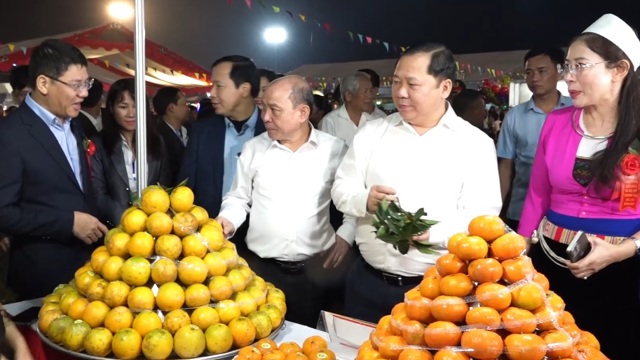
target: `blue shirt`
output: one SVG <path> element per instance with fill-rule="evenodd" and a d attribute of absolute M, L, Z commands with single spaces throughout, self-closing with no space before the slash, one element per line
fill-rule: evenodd
<path fill-rule="evenodd" d="M 52 133 L 56 139 L 68 162 L 72 170 L 81 189 L 83 188 L 83 184 L 81 174 L 80 155 L 78 150 L 77 141 L 71 129 L 71 118 L 67 118 L 63 120 L 56 117 L 56 116 L 33 100 L 30 94 L 26 96 L 24 103 L 32 109 L 38 117 L 42 120 Z"/>
<path fill-rule="evenodd" d="M 507 218 L 515 220 L 520 219 L 524 202 L 528 189 L 532 166 L 541 130 L 545 121 L 547 114 L 536 106 L 532 96 L 530 100 L 511 109 L 504 118 L 497 145 L 497 157 L 513 160 L 515 165 L 515 176 L 511 188 L 511 197 L 507 213 Z M 573 105 L 570 97 L 560 96 L 559 101 L 554 110 Z"/>
<path fill-rule="evenodd" d="M 222 194 L 223 198 L 231 188 L 236 173 L 238 156 L 239 157 L 243 147 L 246 142 L 254 137 L 256 124 L 258 120 L 258 108 L 255 107 L 254 111 L 249 119 L 243 126 L 242 130 L 238 133 L 232 121 L 225 117 L 226 130 L 225 135 L 224 160 L 224 168 Z"/>

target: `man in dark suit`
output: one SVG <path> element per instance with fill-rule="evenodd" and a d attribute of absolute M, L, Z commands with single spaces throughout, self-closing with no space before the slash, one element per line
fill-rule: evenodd
<path fill-rule="evenodd" d="M 188 179 L 187 185 L 194 191 L 196 204 L 204 207 L 212 219 L 218 216 L 223 196 L 230 190 L 236 171 L 237 160 L 246 141 L 264 132 L 265 128 L 254 100 L 259 91 L 259 80 L 255 64 L 247 57 L 236 55 L 221 57 L 213 63 L 211 79 L 213 86 L 211 90 L 211 99 L 215 112 L 215 116 L 194 122 L 192 127 L 178 179 Z M 238 229 L 234 238 L 242 245 L 247 227 Z"/>
<path fill-rule="evenodd" d="M 88 95 L 82 103 L 80 113 L 73 121 L 75 123 L 80 124 L 85 136 L 88 138 L 92 138 L 102 130 L 102 118 L 101 114 L 102 106 L 102 98 L 104 90 L 103 85 L 98 79 L 93 79 L 94 83 L 88 92 Z"/>
<path fill-rule="evenodd" d="M 9 78 L 9 82 L 12 89 L 12 97 L 13 103 L 17 108 L 21 105 L 27 95 L 32 90 L 28 83 L 28 79 L 29 65 L 19 65 L 21 66 L 16 66 L 11 69 Z"/>
<path fill-rule="evenodd" d="M 83 100 L 92 84 L 87 72 L 87 60 L 78 49 L 59 40 L 46 40 L 34 49 L 31 56 L 29 82 L 33 90 L 21 106 L 0 123 L 0 156 L 5 170 L 0 172 L 0 233 L 7 233 L 13 236 L 10 254 L 8 281 L 10 287 L 17 292 L 20 299 L 36 298 L 51 292 L 56 285 L 67 282 L 73 278 L 75 271 L 87 261 L 98 240 L 107 232 L 107 228 L 99 221 L 88 172 L 88 166 L 81 128 L 70 120 L 78 115 Z"/>
<path fill-rule="evenodd" d="M 168 159 L 171 176 L 170 181 L 171 186 L 175 185 L 184 180 L 177 177 L 184 152 L 188 139 L 188 132 L 185 125 L 189 119 L 190 111 L 185 95 L 180 89 L 173 87 L 165 87 L 158 90 L 153 99 L 153 106 L 158 116 L 158 132 L 164 141 L 166 152 Z"/>

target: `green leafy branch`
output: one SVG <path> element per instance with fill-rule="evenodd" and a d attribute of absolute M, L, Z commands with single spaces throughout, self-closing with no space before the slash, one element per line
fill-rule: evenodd
<path fill-rule="evenodd" d="M 422 207 L 414 213 L 403 210 L 398 203 L 388 201 L 384 198 L 379 205 L 374 217 L 373 224 L 377 238 L 386 243 L 392 244 L 394 248 L 404 255 L 408 252 L 410 247 L 413 246 L 418 249 L 421 253 L 438 255 L 438 253 L 432 249 L 433 244 L 429 244 L 419 243 L 412 240 L 415 235 L 421 234 L 428 230 L 434 225 L 439 222 L 421 218 L 427 214 Z"/>

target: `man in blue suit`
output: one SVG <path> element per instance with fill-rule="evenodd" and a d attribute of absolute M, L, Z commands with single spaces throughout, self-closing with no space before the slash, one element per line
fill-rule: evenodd
<path fill-rule="evenodd" d="M 245 143 L 250 139 L 264 132 L 265 128 L 260 113 L 254 101 L 259 91 L 259 78 L 255 64 L 247 57 L 236 55 L 221 57 L 213 63 L 211 79 L 213 85 L 211 91 L 211 101 L 215 111 L 215 116 L 194 122 L 190 131 L 190 138 L 182 162 L 178 178 L 178 182 L 188 179 L 187 184 L 195 193 L 195 203 L 205 208 L 212 219 L 218 216 L 223 197 L 230 189 L 236 173 L 237 160 Z M 245 230 L 240 228 L 234 237 L 238 243 L 243 243 Z"/>
<path fill-rule="evenodd" d="M 77 48 L 59 40 L 46 40 L 33 50 L 30 62 L 29 85 L 33 90 L 25 99 L 21 106 L 0 123 L 0 158 L 4 167 L 0 174 L 0 233 L 12 234 L 8 280 L 10 287 L 18 293 L 20 299 L 36 298 L 51 292 L 55 286 L 73 280 L 74 272 L 88 260 L 97 242 L 107 232 L 107 228 L 98 220 L 98 212 L 90 181 L 82 128 L 71 120 L 79 115 L 82 102 L 93 83 L 87 72 L 87 60 Z"/>

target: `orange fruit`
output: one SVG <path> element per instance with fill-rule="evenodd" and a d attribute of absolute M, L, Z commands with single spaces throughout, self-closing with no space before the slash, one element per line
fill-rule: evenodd
<path fill-rule="evenodd" d="M 101 273 L 101 269 L 104 263 L 110 256 L 109 252 L 106 246 L 100 246 L 94 250 L 91 256 L 90 262 L 92 270 L 99 275 Z"/>
<path fill-rule="evenodd" d="M 425 329 L 425 325 L 419 321 L 413 320 L 408 320 L 402 324 L 401 328 L 401 332 L 403 337 L 409 345 L 417 346 L 421 346 L 425 345 L 424 334 Z"/>
<path fill-rule="evenodd" d="M 576 345 L 572 354 L 572 359 L 578 359 L 583 360 L 581 359 L 592 360 L 608 360 L 610 359 L 597 349 L 593 347 L 587 345 L 581 344 Z"/>
<path fill-rule="evenodd" d="M 431 353 L 427 350 L 423 349 L 407 348 L 402 351 L 399 356 L 398 360 L 431 360 L 433 359 Z"/>
<path fill-rule="evenodd" d="M 134 319 L 131 327 L 135 330 L 143 337 L 150 332 L 155 329 L 162 329 L 163 325 L 162 321 L 158 315 L 152 311 L 146 310 L 137 314 Z"/>
<path fill-rule="evenodd" d="M 203 226 L 209 222 L 209 215 L 207 211 L 207 210 L 200 206 L 195 205 L 197 206 L 194 206 L 189 210 L 196 218 L 198 220 L 199 226 Z"/>
<path fill-rule="evenodd" d="M 86 336 L 83 341 L 84 351 L 88 354 L 94 356 L 100 357 L 104 357 L 111 352 L 111 344 L 113 337 L 112 332 L 107 329 L 103 327 L 99 327 L 91 330 Z"/>
<path fill-rule="evenodd" d="M 545 294 L 542 288 L 536 283 L 528 283 L 521 286 L 517 287 L 512 290 L 512 304 L 517 307 L 528 310 L 534 310 L 544 305 L 545 298 Z"/>
<path fill-rule="evenodd" d="M 138 332 L 131 328 L 126 328 L 118 331 L 114 336 L 112 340 L 112 350 L 116 358 L 121 359 L 135 359 L 140 355 L 142 342 L 142 338 Z"/>
<path fill-rule="evenodd" d="M 85 309 L 89 303 L 89 300 L 83 297 L 79 298 L 78 298 L 71 303 L 68 310 L 67 315 L 71 317 L 72 319 L 77 320 L 82 318 L 82 315 Z"/>
<path fill-rule="evenodd" d="M 106 291 L 109 282 L 103 279 L 99 278 L 93 281 L 89 286 L 86 291 L 86 295 L 87 299 L 91 301 L 102 300 Z"/>
<path fill-rule="evenodd" d="M 545 357 L 547 349 L 545 341 L 537 335 L 533 334 L 509 334 L 504 340 L 504 345 L 511 360 L 541 360 Z"/>
<path fill-rule="evenodd" d="M 232 348 L 233 344 L 233 338 L 231 332 L 227 326 L 227 325 L 221 323 L 217 323 L 208 327 L 205 332 L 206 347 L 208 352 L 211 354 L 218 354 L 228 352 Z"/>
<path fill-rule="evenodd" d="M 173 350 L 173 337 L 166 329 L 154 329 L 145 336 L 144 336 L 141 347 L 143 355 L 148 359 L 167 359 L 171 354 Z"/>
<path fill-rule="evenodd" d="M 532 333 L 536 330 L 537 324 L 537 320 L 535 315 L 529 311 L 521 308 L 515 307 L 509 307 L 502 312 L 501 316 L 504 327 L 504 329 L 512 333 Z"/>
<path fill-rule="evenodd" d="M 206 255 L 208 251 L 206 243 L 206 239 L 198 233 L 194 233 L 186 236 L 182 239 L 182 257 L 190 256 L 194 256 L 202 258 Z"/>
<path fill-rule="evenodd" d="M 187 312 L 181 309 L 177 309 L 172 311 L 171 311 L 165 315 L 163 322 L 163 328 L 173 335 L 181 328 L 191 324 L 190 316 Z"/>
<path fill-rule="evenodd" d="M 155 306 L 155 297 L 151 289 L 147 287 L 136 287 L 130 291 L 127 297 L 127 305 L 131 310 L 135 311 L 148 310 L 152 310 Z"/>
<path fill-rule="evenodd" d="M 100 279 L 99 275 L 91 270 L 87 270 L 79 274 L 74 277 L 75 285 L 79 292 L 83 294 L 86 294 L 89 287 L 94 281 Z"/>
<path fill-rule="evenodd" d="M 425 276 L 419 285 L 419 290 L 422 296 L 432 300 L 441 295 L 440 290 L 440 282 L 442 278 L 438 273 L 434 275 Z"/>
<path fill-rule="evenodd" d="M 170 194 L 170 206 L 172 210 L 178 213 L 181 212 L 185 212 L 189 211 L 193 207 L 194 195 L 193 191 L 189 187 L 185 186 L 178 186 L 173 189 Z"/>
<path fill-rule="evenodd" d="M 468 231 L 470 236 L 478 236 L 489 242 L 493 241 L 506 233 L 506 225 L 499 216 L 491 215 L 482 215 L 484 216 L 479 216 L 472 219 L 468 226 Z"/>
<path fill-rule="evenodd" d="M 465 323 L 470 326 L 492 330 L 498 329 L 501 325 L 501 316 L 496 309 L 489 307 L 481 306 L 472 308 L 468 311 L 465 317 Z"/>
<path fill-rule="evenodd" d="M 121 271 L 122 280 L 128 284 L 134 286 L 141 286 L 146 284 L 150 278 L 151 268 L 149 261 L 145 258 L 140 256 L 133 256 L 125 261 L 122 266 Z"/>
<path fill-rule="evenodd" d="M 170 202 L 169 194 L 163 189 L 159 186 L 155 185 L 151 185 L 146 188 L 142 191 L 142 195 L 140 201 L 140 207 L 146 214 L 151 215 L 157 212 L 161 213 L 165 213 L 169 210 Z"/>
<path fill-rule="evenodd" d="M 165 311 L 170 311 L 180 309 L 184 303 L 185 299 L 185 295 L 182 286 L 174 282 L 170 282 L 164 284 L 160 286 L 158 290 L 155 298 L 156 304 L 160 310 Z"/>
<path fill-rule="evenodd" d="M 418 294 L 414 296 L 405 298 L 405 308 L 407 316 L 411 319 L 419 321 L 424 323 L 428 323 L 434 320 L 431 314 L 431 302 L 433 301 L 425 297 L 423 297 L 418 291 Z"/>
<path fill-rule="evenodd" d="M 93 328 L 99 327 L 103 325 L 106 317 L 110 310 L 109 306 L 107 306 L 104 302 L 100 301 L 93 301 L 87 304 L 82 316 L 82 320 L 89 324 Z"/>
<path fill-rule="evenodd" d="M 170 234 L 173 228 L 173 222 L 170 216 L 164 212 L 154 212 L 147 218 L 146 223 L 146 230 L 154 237 L 158 237 Z"/>
<path fill-rule="evenodd" d="M 281 343 L 279 347 L 279 350 L 284 352 L 287 355 L 294 353 L 302 352 L 302 348 L 296 343 L 291 341 L 287 341 L 282 343 Z"/>
<path fill-rule="evenodd" d="M 462 299 L 458 297 L 442 295 L 432 301 L 431 306 L 431 312 L 434 318 L 438 320 L 451 322 L 455 323 L 463 321 L 469 309 L 468 304 Z"/>
<path fill-rule="evenodd" d="M 487 256 L 489 247 L 488 243 L 482 238 L 478 236 L 470 236 L 460 239 L 453 253 L 461 259 L 465 261 L 470 261 L 483 258 Z"/>
<path fill-rule="evenodd" d="M 545 275 L 541 273 L 536 271 L 533 278 L 533 281 L 542 287 L 545 293 L 549 291 L 550 289 L 550 283 L 548 279 Z"/>
<path fill-rule="evenodd" d="M 441 294 L 449 296 L 464 297 L 470 294 L 473 290 L 473 283 L 466 274 L 462 273 L 458 273 L 454 274 L 448 275 L 442 278 L 439 284 Z"/>
<path fill-rule="evenodd" d="M 113 282 L 121 279 L 122 268 L 124 261 L 123 257 L 117 256 L 110 256 L 103 265 L 101 269 L 101 274 L 104 279 L 110 282 Z"/>
<path fill-rule="evenodd" d="M 158 258 L 151 266 L 151 278 L 154 283 L 158 285 L 162 285 L 170 282 L 174 282 L 177 278 L 178 274 L 178 269 L 175 261 L 167 258 Z"/>
<path fill-rule="evenodd" d="M 468 236 L 468 234 L 464 233 L 459 233 L 452 235 L 448 240 L 447 244 L 447 248 L 449 253 L 455 253 L 457 249 L 457 247 L 460 243 L 460 241 Z"/>
<path fill-rule="evenodd" d="M 194 233 L 198 230 L 198 222 L 195 216 L 188 212 L 178 212 L 173 218 L 173 233 L 178 236 L 182 238 Z"/>
<path fill-rule="evenodd" d="M 314 335 L 309 337 L 303 342 L 302 351 L 305 355 L 309 356 L 314 351 L 320 349 L 326 349 L 328 346 L 327 341 L 323 337 L 318 335 Z"/>
<path fill-rule="evenodd" d="M 185 301 L 186 307 L 191 308 L 197 308 L 201 306 L 209 304 L 211 299 L 211 295 L 209 289 L 206 285 L 202 284 L 193 284 L 188 287 L 185 291 Z"/>
<path fill-rule="evenodd" d="M 549 307 L 545 305 L 538 308 L 533 311 L 535 318 L 536 316 L 537 328 L 542 331 L 551 330 L 555 330 L 558 326 L 555 324 L 561 325 L 559 313 L 555 312 Z"/>
<path fill-rule="evenodd" d="M 245 346 L 239 350 L 238 355 L 240 357 L 243 359 L 248 360 L 261 360 L 262 358 L 262 354 L 260 350 L 254 346 Z"/>
<path fill-rule="evenodd" d="M 436 262 L 435 266 L 437 270 L 439 275 L 443 277 L 447 275 L 461 273 L 466 273 L 467 269 L 467 263 L 454 254 L 448 253 L 439 257 Z"/>
<path fill-rule="evenodd" d="M 182 283 L 188 286 L 193 284 L 202 283 L 207 278 L 208 272 L 208 268 L 205 262 L 201 258 L 194 256 L 187 256 L 181 260 L 178 266 L 178 277 Z"/>
<path fill-rule="evenodd" d="M 462 332 L 459 326 L 452 322 L 446 321 L 435 321 L 427 326 L 424 332 L 424 339 L 427 345 L 431 348 L 440 348 L 450 346 L 456 346 L 460 344 Z"/>
<path fill-rule="evenodd" d="M 279 350 L 277 345 L 272 339 L 264 338 L 258 341 L 255 345 L 255 346 L 260 352 L 263 356 L 268 353 Z M 284 358 L 284 353 L 282 353 L 282 354 Z"/>
<path fill-rule="evenodd" d="M 506 286 L 496 283 L 484 283 L 479 285 L 476 289 L 475 295 L 478 301 L 481 305 L 493 308 L 499 311 L 503 310 L 511 306 L 512 298 L 511 292 Z"/>
<path fill-rule="evenodd" d="M 574 345 L 573 340 L 568 333 L 561 331 L 556 330 L 552 330 L 545 333 L 541 335 L 547 346 L 546 356 L 551 359 L 569 358 L 572 354 Z"/>
<path fill-rule="evenodd" d="M 391 315 L 386 315 L 382 317 L 381 317 L 376 326 L 376 330 L 378 330 L 382 331 L 386 333 L 390 333 L 391 332 L 391 328 L 390 324 L 391 320 Z"/>
<path fill-rule="evenodd" d="M 241 316 L 235 318 L 229 322 L 228 326 L 231 331 L 233 338 L 233 342 L 236 347 L 240 347 L 247 346 L 253 343 L 255 339 L 256 335 L 256 331 L 255 326 L 251 320 L 245 317 Z"/>
<path fill-rule="evenodd" d="M 177 235 L 171 234 L 166 234 L 168 235 L 163 235 L 157 238 L 155 245 L 155 253 L 159 256 L 165 257 L 174 260 L 178 259 L 182 253 L 182 240 Z"/>
<path fill-rule="evenodd" d="M 133 234 L 127 244 L 127 248 L 129 255 L 134 256 L 139 256 L 145 258 L 149 258 L 153 254 L 155 242 L 153 236 L 149 233 L 145 231 L 140 231 Z"/>
<path fill-rule="evenodd" d="M 547 303 L 554 311 L 559 312 L 563 311 L 565 308 L 565 303 L 563 299 L 556 293 L 552 291 L 548 292 L 547 293 Z"/>
<path fill-rule="evenodd" d="M 501 263 L 503 270 L 503 278 L 506 282 L 510 283 L 514 283 L 518 281 L 526 279 L 532 281 L 536 273 L 536 272 L 531 260 L 528 256 L 520 256 L 515 258 L 505 260 Z"/>
<path fill-rule="evenodd" d="M 383 338 L 378 345 L 378 350 L 380 354 L 384 359 L 393 360 L 397 360 L 400 354 L 408 345 L 404 338 L 400 336 L 391 335 Z"/>
<path fill-rule="evenodd" d="M 286 355 L 283 351 L 279 350 L 274 350 L 267 353 L 263 354 L 262 360 L 284 360 L 286 359 Z"/>
<path fill-rule="evenodd" d="M 510 232 L 500 237 L 491 243 L 491 248 L 492 254 L 497 260 L 502 261 L 514 258 L 522 255 L 525 251 L 527 246 L 526 241 L 524 237 L 514 232 Z"/>
<path fill-rule="evenodd" d="M 199 327 L 204 331 L 209 327 L 220 322 L 219 316 L 217 312 L 213 307 L 207 306 L 201 306 L 194 310 L 191 314 L 191 323 Z"/>
<path fill-rule="evenodd" d="M 124 212 L 121 221 L 121 226 L 124 232 L 130 235 L 132 235 L 138 232 L 145 231 L 146 226 L 147 214 L 143 211 L 139 209 L 135 208 L 129 208 L 132 209 Z M 115 233 L 114 237 L 117 235 Z"/>
<path fill-rule="evenodd" d="M 580 330 L 580 335 L 577 342 L 577 345 L 587 345 L 592 347 L 598 350 L 600 350 L 600 344 L 598 340 L 591 332 L 583 330 Z"/>
<path fill-rule="evenodd" d="M 323 348 L 321 349 L 317 349 L 312 352 L 308 356 L 309 360 L 336 360 L 336 356 L 334 352 L 331 350 L 327 348 Z"/>
<path fill-rule="evenodd" d="M 130 328 L 133 322 L 134 316 L 130 309 L 124 306 L 119 306 L 110 310 L 107 314 L 104 321 L 104 326 L 108 329 L 114 334 L 120 330 L 126 328 Z"/>
<path fill-rule="evenodd" d="M 309 358 L 301 352 L 296 352 L 298 353 L 291 353 L 287 355 L 286 354 L 285 360 L 309 360 Z"/>
<path fill-rule="evenodd" d="M 222 232 L 221 227 L 208 223 L 209 224 L 202 225 L 199 231 L 199 233 L 206 241 L 207 246 L 209 250 L 214 252 L 222 249 L 225 243 L 225 239 L 223 231 Z"/>
<path fill-rule="evenodd" d="M 434 360 L 470 360 L 469 356 L 468 356 L 464 353 L 454 349 L 448 348 L 444 348 L 439 350 L 434 354 L 433 359 Z"/>
<path fill-rule="evenodd" d="M 130 235 L 125 232 L 120 232 L 115 234 L 106 242 L 106 246 L 108 251 L 111 256 L 117 256 L 123 258 L 127 258 L 129 255 L 127 248 L 127 245 L 130 239 Z"/>
<path fill-rule="evenodd" d="M 468 274 L 470 279 L 475 282 L 478 283 L 497 282 L 502 278 L 503 274 L 503 268 L 500 262 L 492 258 L 475 259 L 469 264 L 468 269 Z"/>
<path fill-rule="evenodd" d="M 200 356 L 204 352 L 206 345 L 206 339 L 204 334 L 201 329 L 194 325 L 188 325 L 179 329 L 174 336 L 174 349 L 177 355 L 181 358 L 192 358 Z"/>
<path fill-rule="evenodd" d="M 41 332 L 48 335 L 48 328 L 52 321 L 59 317 L 63 315 L 62 311 L 58 309 L 53 309 L 55 310 L 50 310 L 46 311 L 40 315 L 39 314 L 38 321 L 38 327 Z M 68 319 L 72 320 L 71 318 Z"/>
<path fill-rule="evenodd" d="M 122 281 L 113 281 L 108 284 L 103 297 L 103 300 L 109 307 L 114 308 L 120 306 L 125 305 L 127 301 L 127 298 L 131 289 L 129 285 Z"/>
<path fill-rule="evenodd" d="M 460 341 L 460 345 L 465 349 L 467 354 L 476 359 L 492 359 L 497 358 L 503 353 L 503 341 L 499 334 L 492 331 L 481 329 L 469 329 L 462 334 Z"/>

